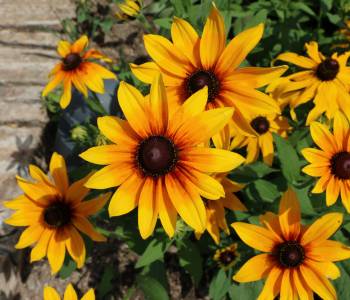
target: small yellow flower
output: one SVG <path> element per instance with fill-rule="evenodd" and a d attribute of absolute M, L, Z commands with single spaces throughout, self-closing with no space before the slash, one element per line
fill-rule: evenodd
<path fill-rule="evenodd" d="M 287 132 L 290 128 L 287 119 L 279 114 L 260 115 L 256 114 L 249 117 L 245 120 L 251 128 L 249 135 L 244 132 L 237 132 L 231 144 L 232 149 L 236 148 L 247 147 L 246 165 L 255 161 L 259 158 L 259 153 L 261 150 L 263 160 L 267 165 L 271 166 L 273 162 L 274 154 L 273 136 L 272 133 L 276 133 L 285 138 L 287 137 Z"/>
<path fill-rule="evenodd" d="M 234 280 L 242 283 L 256 281 L 266 278 L 264 287 L 257 300 L 275 299 L 280 293 L 280 299 L 313 299 L 313 292 L 319 295 L 322 299 L 337 300 L 336 290 L 328 280 L 340 277 L 340 270 L 333 262 L 350 258 L 350 249 L 338 241 L 328 240 L 342 225 L 343 215 L 339 213 L 329 213 L 316 220 L 313 224 L 306 226 L 301 224 L 301 216 L 299 202 L 294 191 L 289 188 L 283 196 L 280 203 L 278 215 L 268 212 L 260 217 L 261 226 L 238 222 L 233 223 L 232 226 L 244 243 L 257 250 L 264 252 L 249 259 L 233 277 Z"/>
<path fill-rule="evenodd" d="M 4 221 L 9 225 L 27 227 L 21 235 L 18 242 L 15 247 L 19 249 L 25 248 L 36 243 L 31 252 L 30 262 L 37 261 L 47 256 L 51 267 L 52 273 L 57 273 L 61 268 L 65 259 L 66 249 L 77 265 L 80 269 L 84 264 L 86 251 L 84 241 L 79 232 L 79 230 L 95 241 L 104 241 L 107 239 L 96 231 L 88 219 L 89 216 L 94 214 L 100 210 L 110 197 L 110 193 L 99 196 L 93 200 L 82 201 L 88 194 L 90 190 L 83 186 L 90 177 L 90 175 L 70 185 L 69 184 L 65 161 L 61 155 L 53 153 L 50 164 L 50 172 L 52 179 L 47 176 L 37 167 L 33 165 L 29 165 L 29 173 L 35 182 L 28 181 L 18 176 L 17 177 L 18 186 L 24 191 L 24 194 L 11 201 L 5 202 L 5 206 L 16 211 L 12 216 Z"/>
<path fill-rule="evenodd" d="M 348 213 L 350 210 L 350 147 L 349 138 L 350 134 L 349 123 L 345 116 L 341 112 L 337 112 L 334 117 L 333 134 L 331 134 L 326 125 L 316 122 L 311 123 L 310 129 L 313 140 L 320 149 L 308 148 L 303 149 L 302 153 L 305 158 L 310 164 L 304 167 L 302 171 L 307 174 L 313 177 L 321 177 L 313 188 L 312 193 L 322 193 L 326 190 L 326 202 L 327 206 L 333 205 L 337 200 L 340 194 L 342 202 Z"/>
<path fill-rule="evenodd" d="M 116 13 L 116 17 L 120 20 L 124 20 L 130 18 L 130 17 L 134 17 L 139 14 L 143 1 L 141 0 L 126 0 L 121 3 L 117 4 L 118 8 L 119 8 L 119 12 Z"/>
<path fill-rule="evenodd" d="M 237 243 L 234 243 L 229 246 L 221 249 L 216 250 L 214 257 L 214 259 L 219 265 L 221 267 L 226 270 L 227 270 L 237 263 L 237 262 L 239 258 L 239 254 L 237 250 Z"/>
<path fill-rule="evenodd" d="M 95 49 L 91 49 L 85 52 L 88 42 L 88 38 L 84 35 L 72 44 L 66 41 L 61 40 L 58 44 L 57 51 L 61 57 L 61 61 L 53 68 L 49 75 L 51 79 L 42 92 L 42 96 L 44 97 L 61 83 L 63 83 L 63 93 L 60 100 L 60 105 L 63 109 L 67 107 L 71 101 L 72 89 L 72 85 L 86 97 L 88 96 L 88 89 L 94 92 L 104 94 L 104 84 L 103 79 L 116 79 L 116 75 L 98 64 L 92 61 L 92 59 L 110 62 L 111 60 Z"/>
<path fill-rule="evenodd" d="M 325 57 L 318 49 L 318 45 L 315 41 L 305 44 L 308 57 L 301 56 L 295 53 L 289 52 L 280 54 L 275 60 L 279 60 L 291 63 L 303 69 L 302 71 L 292 74 L 286 77 L 289 80 L 283 80 L 277 85 L 273 83 L 274 88 L 268 88 L 268 91 L 274 91 L 274 89 L 279 89 L 279 96 L 284 98 L 283 94 L 284 90 L 290 100 L 290 106 L 292 110 L 302 104 L 312 100 L 315 106 L 308 114 L 306 123 L 309 124 L 325 112 L 328 119 L 332 119 L 336 111 L 340 110 L 350 117 L 350 97 L 349 93 L 350 85 L 350 67 L 347 67 L 347 61 L 350 55 L 350 51 L 340 55 L 334 53 L 329 57 Z"/>
<path fill-rule="evenodd" d="M 43 300 L 61 300 L 61 298 L 55 289 L 49 286 L 45 286 L 44 291 Z M 78 297 L 75 291 L 73 285 L 69 284 L 66 289 L 63 300 L 78 300 Z M 91 289 L 79 300 L 95 300 L 95 294 L 93 289 Z"/>

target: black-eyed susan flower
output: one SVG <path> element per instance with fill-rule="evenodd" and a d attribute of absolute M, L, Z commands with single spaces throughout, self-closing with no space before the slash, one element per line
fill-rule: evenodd
<path fill-rule="evenodd" d="M 86 184 L 90 188 L 102 189 L 120 186 L 112 197 L 109 207 L 109 216 L 119 216 L 129 212 L 138 206 L 138 226 L 142 237 L 146 238 L 152 234 L 159 214 L 161 223 L 169 236 L 173 236 L 178 212 L 186 223 L 198 232 L 203 232 L 206 227 L 207 216 L 204 204 L 200 196 L 213 200 L 224 196 L 224 190 L 221 184 L 206 173 L 221 172 L 228 172 L 244 162 L 244 158 L 238 154 L 219 149 L 214 149 L 200 146 L 223 127 L 232 118 L 233 108 L 222 108 L 204 112 L 207 95 L 207 87 L 195 94 L 170 117 L 168 111 L 168 101 L 163 82 L 159 73 L 154 79 L 149 96 L 145 97 L 136 89 L 125 82 L 121 82 L 118 92 L 119 103 L 127 121 L 111 116 L 98 118 L 98 126 L 102 133 L 115 144 L 91 148 L 80 155 L 83 159 L 96 164 L 107 165 L 91 177 Z"/>
<path fill-rule="evenodd" d="M 58 293 L 55 289 L 49 286 L 44 287 L 43 300 L 61 300 L 61 298 Z M 71 284 L 69 284 L 66 289 L 64 295 L 63 300 L 78 300 L 78 297 L 76 292 Z M 79 300 L 95 300 L 95 294 L 93 289 L 91 289 Z"/>
<path fill-rule="evenodd" d="M 214 4 L 207 20 L 201 38 L 189 23 L 179 18 L 174 18 L 171 30 L 172 42 L 161 36 L 149 34 L 144 36 L 144 42 L 146 50 L 154 62 L 150 62 L 140 65 L 131 64 L 132 71 L 137 78 L 146 83 L 150 83 L 155 73 L 161 72 L 163 76 L 170 102 L 170 111 L 175 111 L 177 106 L 182 104 L 188 97 L 205 86 L 208 86 L 207 109 L 222 107 L 235 107 L 234 118 L 236 125 L 240 125 L 241 114 L 279 112 L 279 107 L 272 98 L 256 89 L 268 84 L 281 75 L 287 68 L 286 66 L 271 68 L 249 67 L 239 68 L 241 63 L 260 40 L 263 34 L 264 26 L 260 24 L 239 34 L 226 46 L 226 38 L 223 18 Z"/>
<path fill-rule="evenodd" d="M 84 178 L 69 185 L 65 162 L 61 155 L 54 153 L 51 158 L 50 165 L 50 172 L 52 180 L 37 167 L 33 165 L 29 165 L 29 173 L 35 182 L 28 181 L 18 176 L 17 177 L 18 186 L 23 190 L 24 194 L 11 201 L 5 202 L 5 206 L 16 211 L 11 217 L 4 221 L 10 225 L 27 227 L 21 235 L 18 242 L 15 247 L 19 249 L 25 248 L 33 244 L 35 244 L 31 252 L 30 262 L 38 261 L 47 255 L 53 274 L 60 270 L 65 259 L 66 249 L 79 268 L 84 265 L 86 252 L 84 242 L 79 231 L 85 234 L 95 241 L 106 241 L 105 237 L 98 233 L 93 227 L 87 217 L 94 214 L 102 208 L 110 196 L 110 194 L 104 194 L 92 200 L 86 201 L 82 201 L 90 191 L 84 185 L 90 176 Z"/>
<path fill-rule="evenodd" d="M 239 258 L 239 254 L 237 250 L 237 243 L 236 243 L 231 244 L 231 245 L 221 249 L 216 250 L 214 257 L 214 259 L 218 264 L 223 269 L 227 270 L 236 264 Z"/>
<path fill-rule="evenodd" d="M 327 126 L 318 122 L 311 123 L 310 128 L 311 136 L 315 144 L 321 149 L 307 148 L 303 149 L 302 153 L 305 158 L 310 164 L 304 167 L 302 171 L 307 174 L 314 177 L 320 177 L 313 189 L 311 193 L 322 193 L 326 190 L 326 202 L 327 206 L 333 205 L 337 200 L 340 194 L 342 203 L 348 212 L 350 212 L 350 146 L 349 139 L 350 133 L 348 120 L 342 113 L 338 112 L 334 116 L 333 131 L 333 135 L 329 130 Z"/>
<path fill-rule="evenodd" d="M 348 116 L 350 115 L 350 97 L 348 93 L 350 86 L 350 67 L 347 67 L 347 62 L 350 52 L 339 55 L 336 52 L 329 57 L 325 57 L 318 49 L 318 44 L 315 42 L 305 43 L 305 45 L 308 57 L 301 56 L 295 53 L 289 52 L 280 54 L 276 59 L 293 64 L 304 69 L 301 71 L 286 77 L 289 81 L 284 81 L 277 88 L 290 94 L 292 91 L 294 97 L 291 97 L 290 105 L 292 109 L 302 104 L 312 100 L 315 106 L 308 114 L 306 123 L 308 124 L 312 121 L 316 120 L 321 114 L 325 113 L 328 119 L 332 119 L 336 111 L 341 110 Z"/>
<path fill-rule="evenodd" d="M 56 88 L 59 84 L 63 83 L 63 93 L 60 99 L 60 105 L 63 109 L 67 107 L 71 101 L 72 87 L 73 86 L 86 97 L 88 96 L 88 89 L 94 92 L 104 94 L 104 79 L 116 79 L 116 75 L 102 66 L 92 61 L 95 60 L 102 60 L 110 62 L 111 60 L 95 49 L 86 50 L 88 43 L 88 37 L 84 35 L 72 44 L 67 41 L 62 40 L 58 43 L 57 52 L 61 56 L 61 60 L 52 70 L 49 75 L 50 81 L 43 90 L 42 96 L 46 96 L 51 91 Z"/>
<path fill-rule="evenodd" d="M 247 151 L 246 164 L 256 161 L 259 157 L 260 151 L 264 161 L 267 165 L 271 166 L 273 162 L 274 154 L 273 136 L 272 133 L 276 133 L 285 138 L 287 137 L 287 132 L 289 128 L 288 120 L 283 116 L 276 114 L 260 115 L 256 114 L 248 117 L 245 120 L 251 128 L 250 134 L 249 135 L 244 132 L 236 132 L 236 133 L 231 144 L 231 149 L 237 148 L 246 147 Z"/>
<path fill-rule="evenodd" d="M 260 217 L 261 226 L 238 222 L 232 224 L 233 228 L 245 244 L 257 250 L 265 253 L 257 255 L 247 261 L 233 277 L 234 280 L 242 283 L 256 281 L 266 278 L 264 287 L 257 300 L 273 300 L 280 293 L 280 300 L 293 299 L 313 299 L 313 292 L 319 295 L 322 299 L 331 300 L 337 299 L 336 291 L 328 279 L 337 279 L 340 275 L 340 271 L 334 262 L 350 258 L 350 248 L 337 241 L 327 239 L 336 232 L 341 225 L 343 217 L 341 213 L 329 213 L 316 220 L 312 225 L 305 226 L 300 223 L 301 219 L 300 207 L 295 192 L 290 189 L 283 196 L 280 203 L 278 215 L 269 212 Z"/>
<path fill-rule="evenodd" d="M 140 12 L 143 1 L 141 0 L 126 0 L 122 2 L 117 4 L 119 10 L 116 14 L 117 19 L 122 20 L 123 20 L 137 16 L 139 13 Z"/>

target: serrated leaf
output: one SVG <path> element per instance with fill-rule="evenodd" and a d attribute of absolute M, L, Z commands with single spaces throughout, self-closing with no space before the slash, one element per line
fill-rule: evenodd
<path fill-rule="evenodd" d="M 137 286 L 141 289 L 144 294 L 145 299 L 148 300 L 169 300 L 169 297 L 167 292 L 161 284 L 155 279 L 149 276 L 138 275 L 136 279 Z"/>
<path fill-rule="evenodd" d="M 167 250 L 171 243 L 171 241 L 168 241 L 153 239 L 148 245 L 143 253 L 137 262 L 135 266 L 135 268 L 140 268 L 150 264 L 155 261 L 159 259 L 162 259 L 165 252 Z"/>
<path fill-rule="evenodd" d="M 64 264 L 61 269 L 59 273 L 59 275 L 61 279 L 65 279 L 71 276 L 72 272 L 76 269 L 77 265 L 76 264 L 73 260 L 68 257 L 67 256 Z"/>
<path fill-rule="evenodd" d="M 276 172 L 277 170 L 272 168 L 261 162 L 256 162 L 248 165 L 244 165 L 236 169 L 230 174 L 230 178 L 235 181 L 241 183 L 247 183 L 263 177 L 273 172 Z"/>
<path fill-rule="evenodd" d="M 254 183 L 250 185 L 250 189 L 255 189 L 258 194 L 260 198 L 268 202 L 275 202 L 273 201 L 280 197 L 280 193 L 275 185 L 268 181 L 267 180 L 259 179 L 254 182 Z"/>
<path fill-rule="evenodd" d="M 209 289 L 209 295 L 210 299 L 215 300 L 222 300 L 231 287 L 231 279 L 227 277 L 227 276 L 224 270 L 220 268 L 220 270 L 214 278 L 211 283 Z"/>
<path fill-rule="evenodd" d="M 234 283 L 229 291 L 229 295 L 231 300 L 238 300 L 236 299 L 242 300 L 246 300 L 257 299 L 262 289 L 263 283 L 260 281 L 256 282 L 254 282 L 239 284 Z"/>

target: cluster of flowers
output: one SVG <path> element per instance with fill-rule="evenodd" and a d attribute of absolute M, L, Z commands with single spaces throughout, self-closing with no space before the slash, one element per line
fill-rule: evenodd
<path fill-rule="evenodd" d="M 267 68 L 239 66 L 262 37 L 264 26 L 261 24 L 238 34 L 227 46 L 223 18 L 214 5 L 207 20 L 201 38 L 187 21 L 175 17 L 171 29 L 172 42 L 161 36 L 148 34 L 144 36 L 145 47 L 153 61 L 140 65 L 130 65 L 135 76 L 142 81 L 151 84 L 150 95 L 144 96 L 133 86 L 121 81 L 118 91 L 118 101 L 125 117 L 104 116 L 97 119 L 98 129 L 111 143 L 93 147 L 79 155 L 85 160 L 105 167 L 70 185 L 63 157 L 54 152 L 50 164 L 50 178 L 34 165 L 28 166 L 33 182 L 17 176 L 18 184 L 25 194 L 5 203 L 7 207 L 16 211 L 6 222 L 14 226 L 26 226 L 15 248 L 23 248 L 36 244 L 31 252 L 31 262 L 47 257 L 53 274 L 61 269 L 67 251 L 80 269 L 84 265 L 86 250 L 80 231 L 95 241 L 105 241 L 105 237 L 95 230 L 87 218 L 100 210 L 111 197 L 108 210 L 110 217 L 123 215 L 138 207 L 138 227 L 144 240 L 153 234 L 158 218 L 169 237 L 175 236 L 178 215 L 194 230 L 198 238 L 207 230 L 218 245 L 221 231 L 230 232 L 225 217 L 225 209 L 248 211 L 234 193 L 245 187 L 227 178 L 228 173 L 242 164 L 256 161 L 261 150 L 264 162 L 271 166 L 274 157 L 272 132 L 286 137 L 290 128 L 280 109 L 289 104 L 292 118 L 296 118 L 295 107 L 312 100 L 314 105 L 307 118 L 313 140 L 320 149 L 306 148 L 301 152 L 310 163 L 302 170 L 308 175 L 320 178 L 313 189 L 313 194 L 326 192 L 327 206 L 334 204 L 340 194 L 345 207 L 350 213 L 350 151 L 349 106 L 350 68 L 346 66 L 349 53 L 324 58 L 315 42 L 305 44 L 309 58 L 292 53 L 283 53 L 276 59 L 292 63 L 307 70 L 284 77 L 280 77 L 287 69 L 287 65 Z M 342 213 L 328 213 L 308 226 L 302 225 L 298 199 L 292 188 L 288 188 L 281 200 L 278 214 L 268 212 L 259 218 L 262 227 L 237 221 L 231 225 L 244 243 L 257 250 L 264 252 L 248 260 L 232 278 L 240 283 L 267 279 L 259 299 L 273 299 L 280 293 L 280 299 L 313 299 L 313 291 L 324 299 L 336 299 L 336 291 L 329 281 L 340 276 L 340 271 L 333 262 L 350 258 L 350 249 L 339 242 L 327 239 L 342 225 Z M 109 60 L 95 49 L 86 51 L 87 37 L 83 36 L 72 45 L 65 41 L 59 42 L 58 51 L 62 58 L 50 74 L 52 78 L 43 92 L 44 96 L 62 82 L 64 89 L 60 102 L 63 109 L 70 104 L 72 85 L 86 97 L 89 91 L 104 93 L 103 79 L 116 78 L 114 74 L 90 59 Z M 233 262 L 237 244 L 218 252 L 215 257 L 227 265 Z M 84 200 L 92 189 L 106 189 L 119 187 L 113 194 L 107 193 L 90 200 Z M 314 121 L 324 112 L 329 121 L 333 120 L 333 135 L 326 125 Z M 46 287 L 44 300 L 60 299 L 52 288 Z M 231 151 L 239 147 L 247 147 L 247 158 Z M 94 299 L 92 290 L 82 299 Z M 267 85 L 267 94 L 256 89 Z M 71 285 L 65 293 L 71 293 L 75 293 Z"/>

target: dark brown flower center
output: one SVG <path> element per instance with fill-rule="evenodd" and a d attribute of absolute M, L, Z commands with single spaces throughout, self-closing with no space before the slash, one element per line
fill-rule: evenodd
<path fill-rule="evenodd" d="M 173 170 L 176 164 L 177 160 L 177 151 L 176 147 L 173 142 L 169 139 L 163 136 L 151 136 L 140 143 L 138 148 L 136 157 L 137 163 L 139 167 L 143 172 L 147 176 L 157 177 L 165 174 Z"/>
<path fill-rule="evenodd" d="M 79 54 L 75 53 L 69 53 L 63 60 L 63 69 L 66 71 L 68 71 L 76 69 L 81 64 L 82 60 L 81 56 Z"/>
<path fill-rule="evenodd" d="M 305 253 L 303 247 L 296 241 L 290 241 L 280 244 L 277 248 L 276 254 L 279 262 L 283 267 L 289 268 L 293 268 L 298 266 L 303 262 L 305 257 Z"/>
<path fill-rule="evenodd" d="M 337 177 L 341 179 L 350 179 L 350 153 L 348 152 L 340 152 L 336 154 L 331 158 L 331 172 Z"/>
<path fill-rule="evenodd" d="M 250 124 L 255 131 L 259 134 L 263 134 L 265 133 L 269 130 L 270 124 L 268 120 L 265 117 L 261 116 L 260 116 L 253 119 Z"/>
<path fill-rule="evenodd" d="M 337 60 L 329 58 L 327 58 L 320 63 L 317 68 L 316 73 L 317 76 L 320 80 L 325 81 L 333 80 L 337 75 L 339 71 L 339 64 Z"/>
<path fill-rule="evenodd" d="M 50 227 L 59 228 L 69 224 L 71 221 L 72 213 L 71 209 L 69 205 L 63 201 L 58 201 L 53 203 L 44 210 L 43 217 L 46 224 Z"/>
<path fill-rule="evenodd" d="M 219 260 L 222 264 L 226 266 L 233 262 L 236 258 L 236 256 L 234 252 L 230 251 L 225 251 L 221 253 L 220 252 Z"/>
<path fill-rule="evenodd" d="M 208 102 L 212 102 L 219 93 L 220 87 L 220 83 L 216 76 L 212 71 L 202 70 L 197 70 L 197 71 L 191 74 L 187 79 L 185 83 L 186 87 L 186 91 L 188 95 L 189 96 L 206 86 L 208 87 Z"/>

